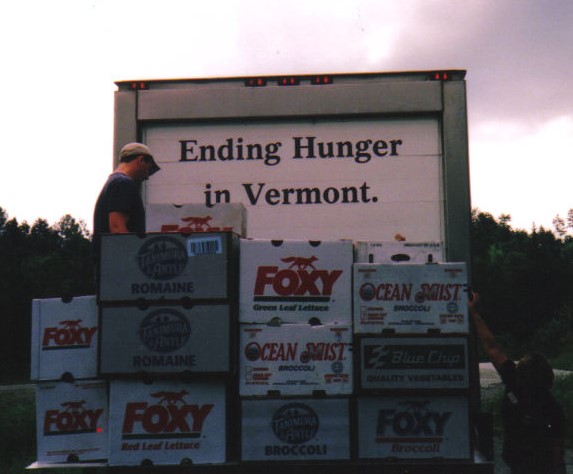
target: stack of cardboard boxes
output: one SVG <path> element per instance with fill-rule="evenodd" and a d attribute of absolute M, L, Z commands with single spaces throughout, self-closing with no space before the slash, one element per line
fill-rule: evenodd
<path fill-rule="evenodd" d="M 355 344 L 359 365 L 356 391 L 357 429 L 357 458 L 362 459 L 429 459 L 436 458 L 466 460 L 471 458 L 471 441 L 469 437 L 469 393 L 467 291 L 466 265 L 461 263 L 431 263 L 443 261 L 441 246 L 434 244 L 377 243 L 358 243 L 353 283 Z"/>
<path fill-rule="evenodd" d="M 108 457 L 107 433 L 109 412 L 107 383 L 98 378 L 97 363 L 99 328 L 96 296 L 83 296 L 64 301 L 60 298 L 33 300 L 32 310 L 31 380 L 36 382 L 36 407 L 37 459 L 40 464 L 95 461 L 105 461 Z"/>
<path fill-rule="evenodd" d="M 353 391 L 352 327 L 350 286 L 353 254 L 351 241 L 326 242 L 243 240 L 241 246 L 240 285 L 240 366 L 239 385 L 242 404 L 242 461 L 348 460 L 350 456 L 350 397 Z"/>
<path fill-rule="evenodd" d="M 470 459 L 467 284 L 466 264 L 444 263 L 441 244 L 384 243 L 340 241 L 281 241 L 240 239 L 241 219 L 228 230 L 169 228 L 156 222 L 154 230 L 174 231 L 103 236 L 98 294 L 65 302 L 58 300 L 34 300 L 33 364 L 32 377 L 38 384 L 38 462 L 102 461 L 112 466 L 190 464 L 266 463 L 291 461 L 332 462 L 383 459 Z"/>
<path fill-rule="evenodd" d="M 236 297 L 237 292 L 238 236 L 229 232 L 183 234 L 149 233 L 142 237 L 134 235 L 102 235 L 99 298 L 101 324 L 100 375 L 110 382 L 109 465 L 149 464 L 160 465 L 188 463 L 199 464 L 225 463 L 228 459 L 228 407 L 232 392 L 233 375 L 236 371 L 233 357 L 237 318 Z"/>

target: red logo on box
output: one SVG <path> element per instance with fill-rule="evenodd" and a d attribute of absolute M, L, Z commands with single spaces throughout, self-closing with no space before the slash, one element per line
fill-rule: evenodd
<path fill-rule="evenodd" d="M 97 331 L 98 327 L 81 327 L 81 319 L 75 320 L 65 320 L 59 322 L 60 327 L 51 327 L 45 328 L 42 343 L 42 350 L 65 349 L 79 349 L 91 347 L 94 336 Z"/>
<path fill-rule="evenodd" d="M 262 266 L 258 267 L 254 291 L 255 301 L 264 301 L 268 299 L 267 293 L 273 293 L 279 297 L 269 297 L 276 301 L 295 301 L 301 297 L 306 301 L 328 301 L 333 291 L 334 285 L 342 273 L 342 270 L 334 270 L 330 271 L 317 269 L 314 264 L 319 260 L 315 257 L 288 257 L 280 260 L 291 265 L 281 269 L 277 266 Z"/>
<path fill-rule="evenodd" d="M 71 434 L 92 433 L 101 432 L 101 428 L 98 427 L 98 422 L 104 410 L 102 408 L 94 409 L 85 409 L 86 400 L 80 400 L 78 401 L 70 401 L 62 403 L 63 411 L 57 410 L 48 410 L 45 412 L 43 433 L 46 435 L 60 435 Z"/>
<path fill-rule="evenodd" d="M 214 404 L 205 404 L 201 406 L 196 404 L 188 405 L 183 398 L 189 393 L 183 389 L 179 392 L 162 391 L 149 394 L 159 400 L 155 405 L 147 402 L 131 402 L 126 405 L 122 429 L 122 439 L 152 439 L 179 437 L 177 438 L 200 438 L 205 420 L 213 408 Z"/>

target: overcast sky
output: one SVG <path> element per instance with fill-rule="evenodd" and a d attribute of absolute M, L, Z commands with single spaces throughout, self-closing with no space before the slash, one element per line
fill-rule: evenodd
<path fill-rule="evenodd" d="M 531 230 L 533 224 L 551 228 L 554 215 L 565 217 L 573 202 L 573 0 L 290 0 L 212 0 L 204 2 L 185 0 L 5 0 L 0 7 L 0 41 L 2 45 L 1 104 L 1 141 L 0 206 L 11 216 L 31 224 L 39 217 L 53 223 L 66 214 L 85 221 L 91 230 L 93 204 L 106 177 L 112 170 L 113 110 L 114 81 L 122 80 L 351 72 L 375 72 L 446 69 L 467 69 L 472 205 L 494 215 L 511 214 L 513 227 Z"/>

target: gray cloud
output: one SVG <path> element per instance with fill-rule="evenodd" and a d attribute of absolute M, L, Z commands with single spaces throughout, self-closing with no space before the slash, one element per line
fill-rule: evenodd
<path fill-rule="evenodd" d="M 401 46 L 387 63 L 404 69 L 446 67 L 467 69 L 469 107 L 474 119 L 480 121 L 491 119 L 527 122 L 532 125 L 563 115 L 570 115 L 573 108 L 573 95 L 571 84 L 573 73 L 573 3 L 569 0 L 554 0 L 550 2 L 540 2 L 536 0 L 510 0 L 499 2 L 459 2 L 455 4 L 450 1 L 419 3 L 397 43 Z"/>

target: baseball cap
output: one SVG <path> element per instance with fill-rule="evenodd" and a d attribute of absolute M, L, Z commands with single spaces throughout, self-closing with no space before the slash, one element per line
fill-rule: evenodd
<path fill-rule="evenodd" d="M 119 157 L 120 161 L 123 161 L 127 158 L 131 156 L 146 155 L 151 161 L 152 165 L 149 174 L 150 176 L 160 170 L 160 167 L 156 163 L 154 159 L 150 149 L 145 145 L 141 143 L 136 142 L 132 142 L 127 144 L 123 146 L 120 152 Z"/>

